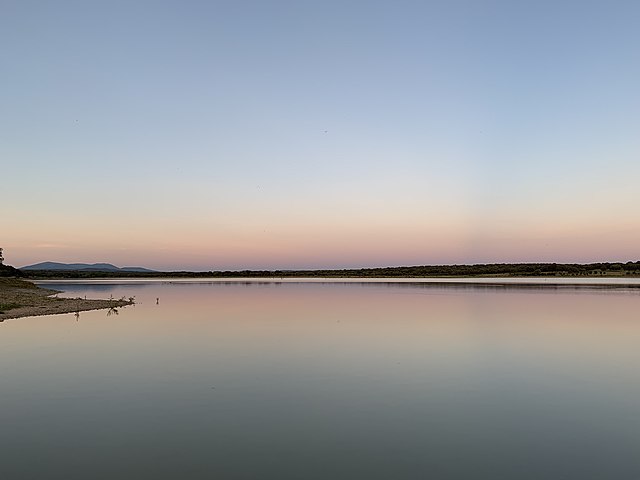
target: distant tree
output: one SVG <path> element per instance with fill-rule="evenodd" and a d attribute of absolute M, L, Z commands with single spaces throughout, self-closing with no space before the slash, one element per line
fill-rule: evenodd
<path fill-rule="evenodd" d="M 4 259 L 2 255 L 3 250 L 4 249 L 0 248 L 0 277 L 9 277 L 20 276 L 23 274 L 18 270 L 11 266 L 3 264 Z"/>

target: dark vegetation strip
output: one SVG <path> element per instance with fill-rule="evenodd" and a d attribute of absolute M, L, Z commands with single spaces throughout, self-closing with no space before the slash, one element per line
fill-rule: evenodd
<path fill-rule="evenodd" d="M 293 270 L 272 270 L 210 271 L 195 272 L 183 271 L 161 272 L 122 272 L 87 270 L 66 271 L 54 270 L 31 270 L 18 272 L 22 277 L 36 279 L 57 279 L 70 278 L 74 279 L 93 278 L 155 278 L 159 277 L 176 278 L 218 278 L 241 277 L 257 278 L 266 277 L 328 277 L 351 278 L 446 277 L 480 277 L 484 276 L 499 277 L 597 277 L 610 276 L 615 277 L 640 276 L 640 261 L 623 263 L 561 264 L 557 263 L 540 263 L 448 265 L 411 266 L 353 269 Z"/>

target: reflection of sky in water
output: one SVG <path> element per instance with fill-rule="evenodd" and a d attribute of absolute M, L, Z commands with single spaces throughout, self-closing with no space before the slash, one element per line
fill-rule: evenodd
<path fill-rule="evenodd" d="M 94 477 L 122 476 L 252 478 L 639 478 L 640 392 L 637 375 L 640 360 L 639 294 L 613 290 L 565 290 L 323 284 L 173 284 L 158 282 L 140 285 L 63 285 L 67 294 L 78 296 L 102 291 L 115 297 L 135 295 L 139 303 L 107 318 L 104 312 L 84 312 L 77 323 L 72 315 L 6 321 L 0 327 L 1 439 L 6 460 L 1 468 L 13 475 L 65 478 L 68 469 Z"/>

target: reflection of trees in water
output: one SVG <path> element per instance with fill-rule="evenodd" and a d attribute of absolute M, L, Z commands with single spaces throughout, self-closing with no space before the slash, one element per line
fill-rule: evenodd
<path fill-rule="evenodd" d="M 48 288 L 56 290 L 60 290 L 64 292 L 76 292 L 80 291 L 85 292 L 109 292 L 121 287 L 123 285 L 105 285 L 107 284 L 99 285 L 88 284 L 86 285 L 71 284 L 61 283 L 49 283 L 45 284 L 41 284 L 44 288 Z"/>
<path fill-rule="evenodd" d="M 118 311 L 117 307 L 109 307 L 106 314 L 108 316 L 114 315 L 119 315 L 119 311 Z"/>
<path fill-rule="evenodd" d="M 125 289 L 135 288 L 136 291 L 149 287 L 152 285 L 129 284 L 82 284 L 60 283 L 47 283 L 45 284 L 40 284 L 41 287 L 62 291 L 69 294 L 89 295 L 93 292 L 100 293 L 109 293 L 117 290 L 121 291 Z"/>
<path fill-rule="evenodd" d="M 417 290 L 449 292 L 462 290 L 471 291 L 491 291 L 535 293 L 541 292 L 558 293 L 570 291 L 576 293 L 612 292 L 621 293 L 640 293 L 640 284 L 557 284 L 525 283 L 501 283 L 498 278 L 495 282 L 485 281 L 476 283 L 470 282 L 417 282 L 395 282 L 391 281 L 361 282 L 354 281 L 338 282 L 310 282 L 306 285 L 338 285 L 343 287 L 349 285 L 368 288 L 412 289 Z M 293 284 L 286 282 L 278 285 Z"/>

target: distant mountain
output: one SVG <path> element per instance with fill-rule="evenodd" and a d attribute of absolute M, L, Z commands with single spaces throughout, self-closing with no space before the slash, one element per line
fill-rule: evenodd
<path fill-rule="evenodd" d="M 152 273 L 155 271 L 141 267 L 123 267 L 121 268 L 108 263 L 97 263 L 93 264 L 77 263 L 68 264 L 55 262 L 42 262 L 37 264 L 21 267 L 20 270 L 45 270 L 68 271 L 86 271 L 109 272 L 143 272 Z"/>

